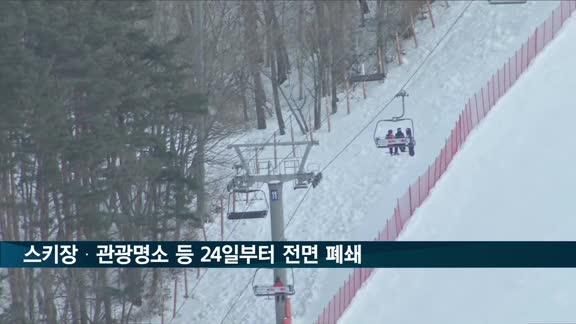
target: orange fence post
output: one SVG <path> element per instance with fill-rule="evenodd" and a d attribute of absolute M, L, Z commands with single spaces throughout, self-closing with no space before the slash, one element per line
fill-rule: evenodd
<path fill-rule="evenodd" d="M 534 56 L 535 58 L 538 53 L 538 28 L 536 28 L 534 35 Z"/>
<path fill-rule="evenodd" d="M 480 115 L 479 110 L 476 103 L 475 107 L 476 113 L 477 123 L 476 123 L 477 125 L 480 121 L 480 117 L 481 119 Z M 471 97 L 469 100 L 471 106 Z M 476 98 L 476 95 L 475 96 Z M 477 100 L 476 101 L 477 103 Z"/>
<path fill-rule="evenodd" d="M 491 80 L 492 86 L 492 94 L 493 100 L 492 104 L 490 108 L 494 107 L 496 103 L 497 97 L 496 99 L 496 94 L 495 87 L 496 87 L 494 79 L 494 74 L 492 77 L 492 82 Z"/>
<path fill-rule="evenodd" d="M 409 203 L 409 215 L 412 214 L 413 210 L 412 192 L 412 186 L 410 186 L 408 187 Z"/>

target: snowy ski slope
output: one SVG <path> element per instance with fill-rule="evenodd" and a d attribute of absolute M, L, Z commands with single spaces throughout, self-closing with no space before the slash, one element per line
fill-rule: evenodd
<path fill-rule="evenodd" d="M 399 240 L 415 241 L 454 240 L 573 240 L 576 236 L 576 206 L 574 202 L 574 186 L 576 182 L 576 146 L 569 144 L 573 134 L 573 122 L 576 118 L 576 101 L 574 75 L 576 71 L 576 18 L 569 19 L 557 37 L 535 60 L 532 66 L 499 102 L 470 136 L 435 187 L 428 199 L 413 216 Z M 338 323 L 393 323 L 397 324 L 410 323 L 489 323 L 493 324 L 536 323 L 576 323 L 576 269 L 377 269 Z"/>
<path fill-rule="evenodd" d="M 435 157 L 452 127 L 469 95 L 480 87 L 501 64 L 533 31 L 557 5 L 559 1 L 532 1 L 520 6 L 490 6 L 487 1 L 454 1 L 449 8 L 441 8 L 438 1 L 434 3 L 436 29 L 431 29 L 427 21 L 420 23 L 419 29 L 428 29 L 419 32 L 419 49 L 409 49 L 405 65 L 393 69 L 384 84 L 373 84 L 368 87 L 368 100 L 358 99 L 352 101 L 352 113 L 346 116 L 345 100 L 340 100 L 339 113 L 331 117 L 332 132 L 328 133 L 325 126 L 313 136 L 320 141 L 320 146 L 313 149 L 308 160 L 323 168 L 333 160 L 323 172 L 324 178 L 320 186 L 307 192 L 294 191 L 286 184 L 284 197 L 287 228 L 286 237 L 290 240 L 348 240 L 372 238 L 385 222 L 384 216 L 391 215 L 395 200 Z M 204 269 L 200 282 L 189 274 L 189 290 L 194 289 L 189 298 L 183 303 L 183 290 L 179 289 L 179 309 L 177 317 L 170 323 L 268 323 L 273 316 L 273 301 L 253 297 L 249 285 L 254 269 Z M 418 144 L 415 158 L 403 157 L 390 158 L 385 152 L 374 147 L 372 139 L 373 123 L 334 160 L 333 159 L 411 77 L 417 71 L 405 88 L 411 94 L 407 101 L 407 116 L 415 119 Z M 294 272 L 297 293 L 292 302 L 293 323 L 310 323 L 348 275 L 349 269 L 299 269 Z M 262 220 L 240 221 L 227 221 L 225 230 L 228 240 L 270 240 L 270 224 L 267 218 Z M 377 118 L 388 118 L 398 113 L 400 101 L 394 103 Z M 217 223 L 207 230 L 208 240 L 220 240 L 220 230 Z M 271 274 L 260 270 L 261 281 L 269 282 Z M 258 136 L 250 134 L 244 140 L 254 140 Z M 425 63 L 417 72 L 420 63 L 426 59 Z M 361 88 L 355 95 L 361 98 Z M 171 303 L 167 303 L 167 308 L 172 309 Z M 435 47 L 445 35 L 439 46 Z"/>

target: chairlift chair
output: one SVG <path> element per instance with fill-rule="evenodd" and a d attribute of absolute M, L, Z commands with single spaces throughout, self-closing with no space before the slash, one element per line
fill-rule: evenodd
<path fill-rule="evenodd" d="M 393 148 L 398 145 L 408 146 L 408 152 L 410 156 L 414 156 L 415 154 L 414 148 L 416 144 L 415 137 L 415 131 L 413 119 L 404 117 L 405 111 L 405 98 L 409 95 L 403 90 L 402 90 L 396 94 L 395 97 L 402 97 L 402 114 L 399 116 L 393 117 L 390 119 L 384 119 L 377 122 L 375 127 L 373 136 L 375 144 L 377 148 Z M 395 124 L 404 122 L 405 121 L 411 122 L 410 123 L 411 136 L 407 136 L 403 138 L 397 138 L 387 139 L 385 134 L 383 135 L 379 134 L 379 127 L 381 123 L 388 123 Z M 390 126 L 384 130 L 399 128 Z"/>
<path fill-rule="evenodd" d="M 415 132 L 413 120 L 409 118 L 395 118 L 391 119 L 386 119 L 378 121 L 375 128 L 373 138 L 374 136 L 374 141 L 377 148 L 393 148 L 397 145 L 404 145 L 408 147 L 408 152 L 410 156 L 414 156 L 415 152 L 414 148 L 416 144 L 415 137 Z M 380 128 L 379 125 L 382 123 L 398 123 L 405 121 L 409 121 L 411 126 L 411 131 L 412 133 L 410 137 L 398 138 L 387 139 L 385 134 L 381 135 L 379 132 Z M 383 129 L 396 129 L 392 126 Z"/>
<path fill-rule="evenodd" d="M 257 189 L 248 189 L 246 190 L 233 190 L 229 193 L 228 206 L 228 219 L 232 220 L 249 219 L 254 219 L 263 218 L 267 216 L 269 208 L 269 205 L 267 200 L 264 191 Z M 245 208 L 240 208 L 243 210 L 236 210 L 236 202 L 245 202 Z M 265 203 L 265 207 L 261 205 L 259 206 L 253 206 L 252 201 L 262 201 Z M 255 193 L 261 193 L 260 198 L 249 198 L 250 194 L 254 194 Z M 238 193 L 242 199 L 242 196 L 246 195 L 245 199 L 236 200 L 236 196 Z"/>
<path fill-rule="evenodd" d="M 315 174 L 310 178 L 304 179 L 302 178 L 294 180 L 294 190 L 299 189 L 307 189 L 311 185 L 315 188 L 319 183 L 322 177 L 322 173 L 320 172 L 312 172 Z"/>
<path fill-rule="evenodd" d="M 294 190 L 299 189 L 305 189 L 309 188 L 310 183 L 311 179 L 299 177 L 299 178 L 294 180 L 294 184 L 293 188 Z"/>
<path fill-rule="evenodd" d="M 348 76 L 348 81 L 352 84 L 361 82 L 380 81 L 386 78 L 386 73 L 382 72 L 381 73 L 377 73 L 361 75 L 352 75 Z"/>
<path fill-rule="evenodd" d="M 310 186 L 309 185 L 306 181 L 300 180 L 295 180 L 295 182 L 293 188 L 294 190 L 299 189 L 306 189 Z"/>
<path fill-rule="evenodd" d="M 291 270 L 292 280 L 292 284 L 290 285 L 283 284 L 282 286 L 270 285 L 258 285 L 254 284 L 255 279 L 257 274 L 260 269 L 257 269 L 252 278 L 252 286 L 254 295 L 258 297 L 286 296 L 290 296 L 295 294 L 294 283 L 294 272 L 292 268 Z"/>

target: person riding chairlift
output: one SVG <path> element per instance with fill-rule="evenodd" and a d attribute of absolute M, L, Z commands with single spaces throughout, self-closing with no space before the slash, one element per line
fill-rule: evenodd
<path fill-rule="evenodd" d="M 398 149 L 399 147 L 401 152 L 405 152 L 406 147 L 405 144 L 396 144 L 395 149 L 395 155 L 398 155 Z M 395 138 L 405 138 L 405 136 L 401 128 L 397 128 L 397 131 L 395 135 Z"/>
<path fill-rule="evenodd" d="M 388 132 L 385 138 L 388 139 L 394 139 L 395 137 L 393 131 L 394 130 L 388 130 Z M 395 148 L 395 145 L 389 145 L 389 151 L 390 155 L 395 155 L 393 149 L 394 146 Z"/>
<path fill-rule="evenodd" d="M 283 284 L 279 277 L 278 276 L 275 278 L 274 287 L 283 287 Z"/>
<path fill-rule="evenodd" d="M 272 286 L 277 287 L 282 287 L 284 286 L 282 282 L 279 277 L 276 277 L 275 280 L 274 285 Z M 281 294 L 279 295 L 275 295 L 276 299 L 284 300 L 285 298 L 285 296 Z"/>

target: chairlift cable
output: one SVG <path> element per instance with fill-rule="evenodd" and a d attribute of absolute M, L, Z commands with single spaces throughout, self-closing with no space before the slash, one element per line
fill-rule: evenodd
<path fill-rule="evenodd" d="M 424 64 L 431 56 L 448 35 L 470 7 L 475 1 L 471 0 L 460 14 L 436 44 L 417 68 L 404 84 L 402 88 L 403 90 L 420 70 Z M 342 150 L 332 159 L 329 162 L 320 172 L 322 172 L 328 168 L 349 146 L 353 142 L 357 139 L 360 134 L 364 132 L 369 125 L 390 105 L 393 100 L 392 98 L 370 121 L 366 126 L 362 128 L 358 134 L 354 136 L 350 142 L 346 144 Z M 220 322 L 222 324 L 232 310 L 235 306 L 246 289 L 253 280 L 249 280 L 233 303 L 232 304 Z M 293 212 L 285 226 L 284 231 L 288 227 L 310 191 L 310 186 L 306 191 Z M 191 293 L 195 290 L 209 269 L 207 269 L 198 281 L 191 291 Z M 226 242 L 237 227 L 240 222 L 237 222 L 234 226 L 225 240 Z M 186 299 L 178 309 L 176 313 L 180 311 L 186 301 Z M 285 158 L 280 161 L 284 161 L 287 157 L 291 155 L 291 151 Z M 266 142 L 267 143 L 273 138 L 273 134 Z M 265 185 L 261 184 L 260 189 Z M 173 319 L 171 319 L 169 323 L 171 323 Z M 326 116 L 323 121 L 327 119 Z"/>
<path fill-rule="evenodd" d="M 252 281 L 250 280 L 249 280 L 242 290 L 241 291 L 241 292 L 236 298 L 232 304 L 228 309 L 221 321 L 218 323 L 220 324 L 224 323 L 224 321 L 230 313 L 234 308 L 236 304 L 237 304 L 241 297 L 244 293 L 249 285 L 250 285 Z"/>

